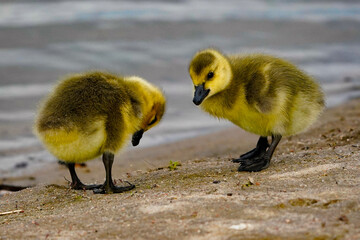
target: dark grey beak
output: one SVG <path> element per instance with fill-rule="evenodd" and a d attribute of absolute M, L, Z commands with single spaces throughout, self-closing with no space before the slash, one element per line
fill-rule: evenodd
<path fill-rule="evenodd" d="M 132 144 L 133 146 L 137 146 L 139 143 L 143 135 L 144 131 L 143 129 L 142 129 L 138 131 L 133 134 L 132 139 Z"/>
<path fill-rule="evenodd" d="M 210 89 L 205 90 L 204 85 L 204 84 L 196 86 L 195 85 L 195 90 L 194 94 L 193 103 L 196 105 L 200 105 L 209 93 L 210 91 Z"/>

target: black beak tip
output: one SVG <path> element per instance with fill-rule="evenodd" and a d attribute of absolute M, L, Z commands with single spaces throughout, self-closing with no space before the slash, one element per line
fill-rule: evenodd
<path fill-rule="evenodd" d="M 139 144 L 140 140 L 136 140 L 132 139 L 132 144 L 133 146 L 137 146 Z"/>
<path fill-rule="evenodd" d="M 143 130 L 138 130 L 140 131 L 135 132 L 132 137 L 132 144 L 133 146 L 137 146 L 139 144 L 144 132 Z"/>
<path fill-rule="evenodd" d="M 199 86 L 195 86 L 195 90 L 194 94 L 193 103 L 196 105 L 200 105 L 203 101 L 208 95 L 210 91 L 210 89 L 205 90 L 204 87 L 204 85 L 197 85 Z"/>
<path fill-rule="evenodd" d="M 200 101 L 194 98 L 193 101 L 194 104 L 198 106 L 199 105 L 200 105 L 202 101 Z"/>

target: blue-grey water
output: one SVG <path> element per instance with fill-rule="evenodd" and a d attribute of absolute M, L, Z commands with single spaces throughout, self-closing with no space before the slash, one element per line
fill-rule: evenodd
<path fill-rule="evenodd" d="M 140 147 L 150 146 L 195 136 L 231 126 L 228 122 L 215 120 L 203 113 L 192 104 L 192 94 L 193 88 L 187 72 L 187 65 L 191 57 L 197 50 L 210 46 L 216 47 L 227 53 L 243 53 L 260 52 L 272 54 L 285 58 L 297 64 L 320 82 L 327 96 L 327 106 L 334 106 L 360 95 L 360 4 L 356 1 L 293 1 L 289 0 L 259 1 L 250 0 L 202 1 L 195 0 L 181 1 L 4 1 L 0 6 L 0 176 L 18 175 L 40 165 L 45 161 L 56 161 L 41 145 L 31 132 L 32 124 L 38 101 L 49 92 L 51 88 L 62 75 L 74 72 L 96 69 L 102 69 L 128 75 L 139 75 L 162 87 L 168 97 L 168 106 L 166 115 L 162 123 L 143 137 Z M 15 166 L 21 163 L 28 164 L 28 168 L 20 169 Z"/>

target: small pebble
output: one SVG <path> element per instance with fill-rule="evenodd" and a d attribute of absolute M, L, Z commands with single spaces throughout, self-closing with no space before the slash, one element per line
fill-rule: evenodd
<path fill-rule="evenodd" d="M 15 166 L 15 168 L 24 168 L 28 166 L 28 163 L 26 162 L 20 162 L 22 163 L 17 163 Z"/>

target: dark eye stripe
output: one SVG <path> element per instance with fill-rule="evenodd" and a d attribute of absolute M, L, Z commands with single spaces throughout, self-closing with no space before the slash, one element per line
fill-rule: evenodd
<path fill-rule="evenodd" d="M 154 124 L 157 120 L 157 119 L 156 115 L 155 118 L 148 124 L 150 125 Z"/>

